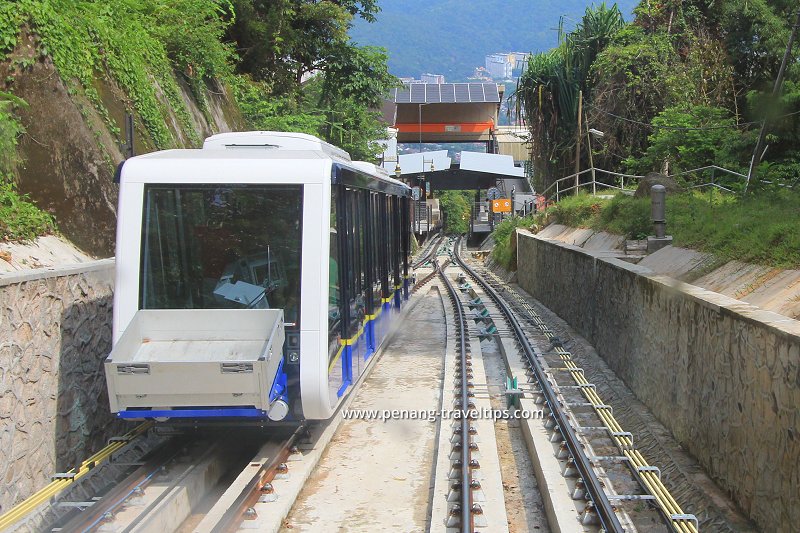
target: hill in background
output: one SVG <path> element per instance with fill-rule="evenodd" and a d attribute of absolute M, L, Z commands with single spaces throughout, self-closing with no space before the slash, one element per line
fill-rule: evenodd
<path fill-rule="evenodd" d="M 487 0 L 480 2 L 457 0 L 381 0 L 379 4 L 382 10 L 377 16 L 377 21 L 371 24 L 359 19 L 355 20 L 349 35 L 359 44 L 381 46 L 388 50 L 390 72 L 399 77 L 419 77 L 422 72 L 444 74 L 447 82 L 465 81 L 474 71 L 475 67 L 483 66 L 485 55 L 496 52 L 541 52 L 557 45 L 559 17 L 566 15 L 565 30 L 572 29 L 591 2 L 584 0 Z M 632 9 L 639 3 L 635 0 L 621 0 L 618 4 L 627 19 L 632 19 Z"/>

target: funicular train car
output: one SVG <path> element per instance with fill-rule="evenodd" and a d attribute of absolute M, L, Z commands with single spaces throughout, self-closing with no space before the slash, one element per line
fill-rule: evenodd
<path fill-rule="evenodd" d="M 105 364 L 111 410 L 123 419 L 327 419 L 367 367 L 408 293 L 408 276 L 410 188 L 371 163 L 353 162 L 346 152 L 309 135 L 277 132 L 224 133 L 207 138 L 202 149 L 162 151 L 130 158 L 121 169 L 117 237 L 113 348 Z"/>

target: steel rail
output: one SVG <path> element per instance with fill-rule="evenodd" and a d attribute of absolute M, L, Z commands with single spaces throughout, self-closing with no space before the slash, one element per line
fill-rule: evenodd
<path fill-rule="evenodd" d="M 7 528 L 19 521 L 60 492 L 71 486 L 77 481 L 88 474 L 95 468 L 110 458 L 114 453 L 123 449 L 139 436 L 147 432 L 153 426 L 152 422 L 144 422 L 120 438 L 113 439 L 107 446 L 84 461 L 78 466 L 68 471 L 63 475 L 54 478 L 52 482 L 29 497 L 4 514 L 0 515 L 0 530 Z"/>
<path fill-rule="evenodd" d="M 414 285 L 411 289 L 411 294 L 415 293 L 431 280 L 439 274 L 438 270 L 434 269 L 431 273 L 426 276 L 414 284 Z M 449 259 L 439 268 L 444 268 L 451 263 Z"/>
<path fill-rule="evenodd" d="M 423 264 L 431 259 L 431 257 L 435 255 L 444 240 L 444 235 L 440 235 L 431 241 L 432 247 L 429 243 L 430 248 L 425 250 L 425 254 L 412 264 L 412 269 L 418 268 Z"/>
<path fill-rule="evenodd" d="M 280 451 L 267 463 L 263 465 L 247 484 L 231 506 L 226 511 L 211 531 L 215 533 L 227 533 L 237 531 L 244 520 L 246 511 L 258 502 L 263 488 L 274 479 L 279 470 L 280 466 L 285 464 L 295 443 L 306 430 L 306 426 L 302 424 L 286 439 L 286 442 L 280 447 Z"/>
<path fill-rule="evenodd" d="M 462 303 L 458 293 L 446 275 L 444 269 L 447 263 L 441 269 L 437 263 L 434 267 L 438 272 L 451 296 L 456 313 L 459 341 L 461 372 L 461 505 L 461 533 L 469 533 L 473 532 L 472 511 L 472 494 L 470 466 L 471 458 L 469 424 L 471 417 L 466 415 L 469 411 L 469 390 L 467 364 L 466 338 L 468 333 L 466 323 L 466 318 Z"/>
<path fill-rule="evenodd" d="M 613 437 L 614 443 L 629 460 L 629 465 L 634 474 L 655 499 L 659 508 L 673 528 L 680 533 L 698 533 L 697 517 L 684 511 L 640 452 L 634 448 L 633 440 L 625 432 L 610 410 L 605 408 L 605 404 L 593 387 L 581 387 L 583 395 L 595 409 L 596 413 Z M 503 289 L 514 298 L 533 323 L 542 330 L 546 338 L 550 339 L 554 337 L 545 323 L 530 305 L 513 289 L 505 288 Z M 583 372 L 574 362 L 570 353 L 561 347 L 556 347 L 555 352 L 561 359 L 576 384 L 580 386 L 589 384 Z M 486 274 L 493 278 L 496 284 L 502 284 L 490 271 Z"/>
<path fill-rule="evenodd" d="M 168 462 L 176 457 L 185 443 L 177 439 L 172 439 L 153 452 L 154 454 L 123 480 L 88 508 L 64 524 L 59 526 L 62 531 L 90 531 L 102 521 L 107 513 L 112 513 L 140 490 L 147 486 Z"/>
<path fill-rule="evenodd" d="M 618 518 L 576 434 L 552 386 L 546 376 L 544 370 L 522 328 L 509 306 L 491 285 L 486 282 L 468 265 L 460 257 L 461 238 L 456 244 L 453 256 L 458 265 L 474 279 L 493 300 L 515 332 L 517 339 L 531 366 L 541 387 L 542 393 L 584 483 L 605 531 L 611 533 L 621 533 L 625 531 Z"/>

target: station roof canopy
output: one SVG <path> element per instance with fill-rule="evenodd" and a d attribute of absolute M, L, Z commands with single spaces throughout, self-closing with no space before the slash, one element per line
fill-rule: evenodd
<path fill-rule="evenodd" d="M 500 98 L 498 87 L 495 83 L 457 83 L 429 84 L 417 83 L 393 89 L 391 96 L 394 103 L 399 104 L 461 103 L 500 103 Z"/>
<path fill-rule="evenodd" d="M 383 110 L 388 123 L 398 130 L 397 139 L 398 143 L 487 142 L 491 141 L 491 135 L 498 121 L 498 116 L 505 88 L 494 83 L 456 83 L 430 84 L 416 83 L 403 86 L 392 91 Z"/>

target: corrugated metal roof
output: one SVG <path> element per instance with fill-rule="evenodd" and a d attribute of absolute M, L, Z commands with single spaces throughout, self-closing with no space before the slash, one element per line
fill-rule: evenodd
<path fill-rule="evenodd" d="M 497 85 L 493 83 L 462 83 L 428 84 L 417 83 L 403 86 L 392 90 L 392 99 L 397 104 L 462 103 L 500 103 L 500 98 Z"/>

